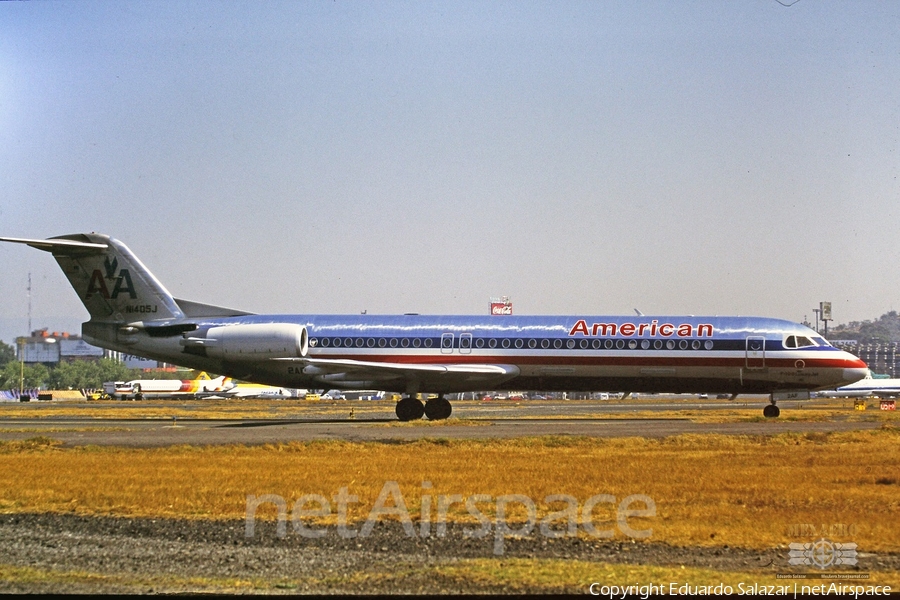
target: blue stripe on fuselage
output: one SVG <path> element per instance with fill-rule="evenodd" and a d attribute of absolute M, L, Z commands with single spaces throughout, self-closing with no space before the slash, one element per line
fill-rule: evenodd
<path fill-rule="evenodd" d="M 208 320 L 204 325 L 219 325 L 245 323 L 295 323 L 306 326 L 310 337 L 401 337 L 440 338 L 443 333 L 463 334 L 468 333 L 476 337 L 499 338 L 573 339 L 647 339 L 656 340 L 705 339 L 742 341 L 751 336 L 763 337 L 767 340 L 766 349 L 779 349 L 784 336 L 790 334 L 811 336 L 816 335 L 813 330 L 786 320 L 753 317 L 630 316 L 491 316 L 457 315 L 446 316 L 430 315 L 251 315 L 238 317 Z M 769 347 L 772 342 L 778 343 L 775 348 Z"/>

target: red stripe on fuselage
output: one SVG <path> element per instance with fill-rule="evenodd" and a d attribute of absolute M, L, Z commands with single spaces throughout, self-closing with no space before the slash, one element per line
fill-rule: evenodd
<path fill-rule="evenodd" d="M 715 367 L 741 367 L 746 365 L 747 359 L 745 353 L 737 353 L 733 356 L 682 357 L 668 356 L 548 356 L 448 354 L 438 355 L 418 355 L 376 354 L 371 355 L 349 354 L 317 354 L 312 356 L 318 358 L 325 358 L 401 364 L 513 364 L 517 365 L 628 366 Z M 866 368 L 865 362 L 857 358 L 811 358 L 794 356 L 782 358 L 767 354 L 764 360 L 766 367 L 777 368 L 797 368 L 797 361 L 803 361 L 803 369 L 820 368 L 836 369 L 853 368 Z"/>

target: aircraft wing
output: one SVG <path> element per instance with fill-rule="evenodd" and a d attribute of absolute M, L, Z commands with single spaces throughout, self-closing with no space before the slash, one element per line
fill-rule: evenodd
<path fill-rule="evenodd" d="M 347 387 L 362 387 L 380 389 L 387 387 L 394 389 L 400 387 L 413 393 L 420 389 L 452 391 L 459 387 L 468 387 L 474 384 L 490 388 L 518 375 L 520 369 L 514 365 L 490 364 L 427 364 L 363 361 L 346 359 L 281 358 L 274 360 L 287 361 L 303 365 L 303 373 L 324 384 Z"/>

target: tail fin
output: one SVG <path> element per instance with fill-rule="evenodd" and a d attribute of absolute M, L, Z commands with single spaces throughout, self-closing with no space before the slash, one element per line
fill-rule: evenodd
<path fill-rule="evenodd" d="M 119 323 L 184 318 L 184 313 L 168 291 L 124 244 L 106 235 L 92 233 L 66 235 L 43 240 L 36 240 L 0 237 L 0 241 L 21 243 L 52 253 L 89 313 L 92 321 Z"/>

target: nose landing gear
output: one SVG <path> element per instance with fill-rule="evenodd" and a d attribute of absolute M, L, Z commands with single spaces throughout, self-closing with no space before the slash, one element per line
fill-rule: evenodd
<path fill-rule="evenodd" d="M 764 417 L 771 418 L 777 418 L 780 414 L 780 410 L 776 404 L 774 397 L 770 397 L 770 404 L 764 407 L 763 413 Z"/>

